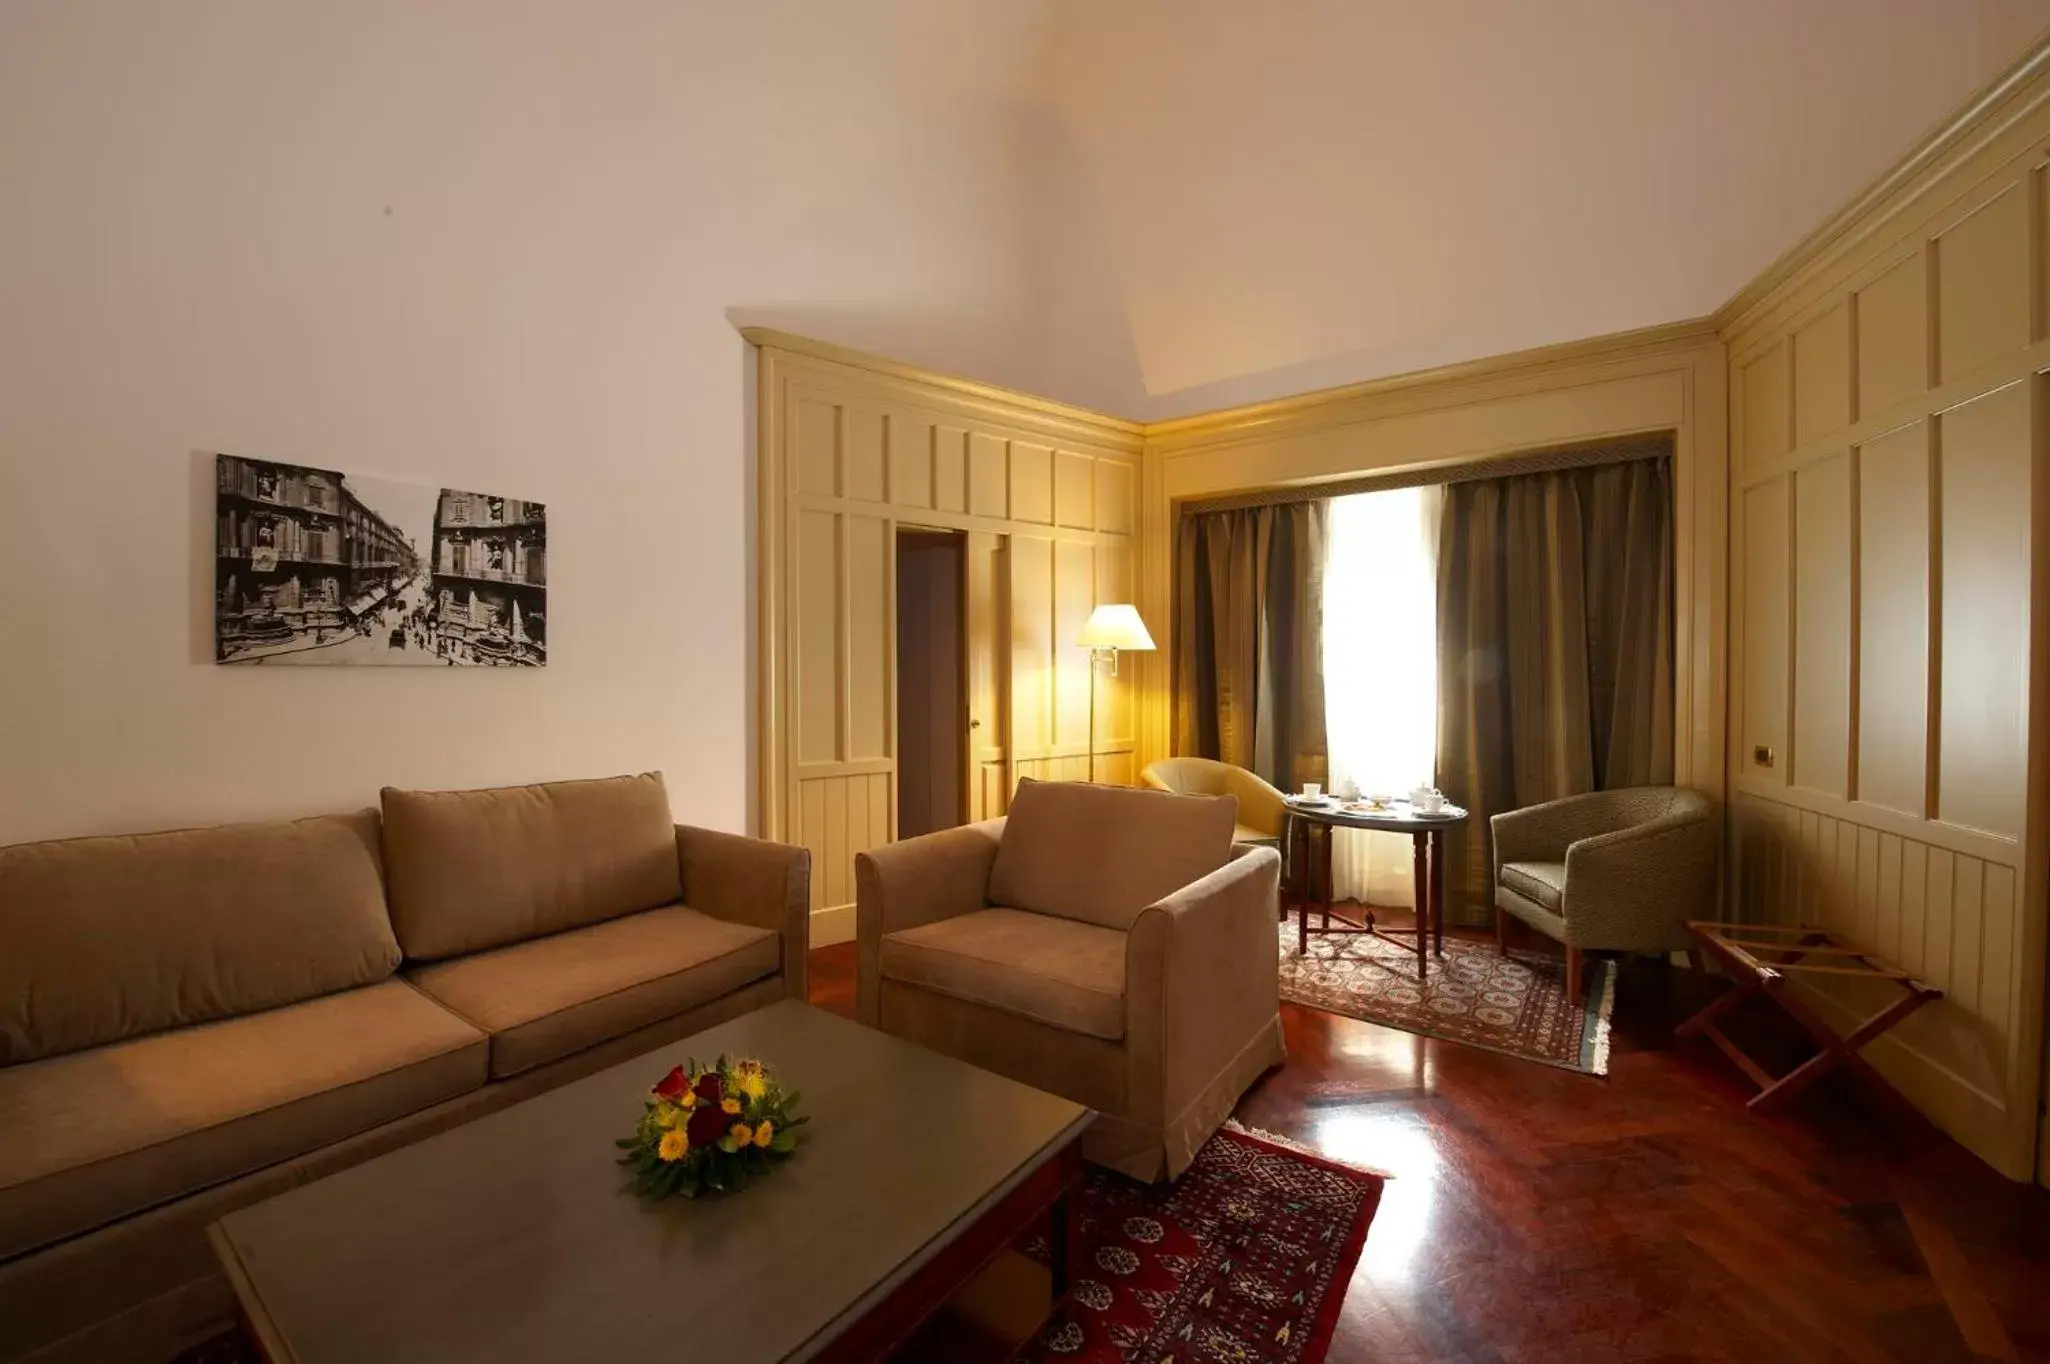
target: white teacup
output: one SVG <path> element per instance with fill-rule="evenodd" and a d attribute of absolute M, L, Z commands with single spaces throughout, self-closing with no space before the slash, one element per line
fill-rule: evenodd
<path fill-rule="evenodd" d="M 1314 801 L 1322 798 L 1322 788 L 1321 783 L 1307 782 L 1302 786 L 1301 798 L 1307 801 Z"/>
<path fill-rule="evenodd" d="M 1433 814 L 1440 812 L 1444 808 L 1445 798 L 1441 790 L 1419 790 L 1413 798 L 1414 807 L 1422 813 Z"/>

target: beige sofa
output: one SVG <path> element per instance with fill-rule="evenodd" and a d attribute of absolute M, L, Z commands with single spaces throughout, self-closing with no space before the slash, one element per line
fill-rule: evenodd
<path fill-rule="evenodd" d="M 805 989 L 809 861 L 803 850 L 673 824 L 660 774 L 452 794 L 386 790 L 380 813 L 0 848 L 0 1361 L 161 1361 L 231 1322 L 234 1302 L 205 1239 L 205 1226 L 225 1212 Z"/>
<path fill-rule="evenodd" d="M 1235 800 L 1030 779 L 1020 785 L 1007 818 L 911 839 L 857 856 L 858 1011 L 863 1023 L 1096 1109 L 1099 1116 L 1084 1140 L 1084 1156 L 1143 1181 L 1177 1177 L 1259 1074 L 1285 1059 L 1278 1007 L 1277 852 L 1269 847 L 1234 848 Z"/>

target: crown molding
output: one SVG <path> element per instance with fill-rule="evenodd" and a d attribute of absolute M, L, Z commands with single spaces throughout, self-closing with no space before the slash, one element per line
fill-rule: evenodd
<path fill-rule="evenodd" d="M 1710 316 L 1717 332 L 1725 337 L 1755 316 L 1775 295 L 1822 260 L 1866 237 L 1921 197 L 1949 171 L 2004 131 L 2013 121 L 2050 96 L 2050 84 L 2030 95 L 2029 87 L 2050 73 L 2050 31 L 2045 32 L 2001 74 L 1950 111 L 1893 165 L 1874 178 L 1849 201 L 1737 291 Z M 2019 99 L 2025 105 L 2003 120 L 1997 116 Z"/>
<path fill-rule="evenodd" d="M 891 380 L 922 385 L 977 405 L 992 405 L 1005 410 L 1030 412 L 1059 423 L 1082 427 L 1110 438 L 1120 445 L 1133 446 L 1146 434 L 1142 424 L 1096 411 L 992 384 L 977 381 L 767 327 L 749 326 L 738 329 L 743 339 L 755 346 L 868 371 Z"/>
<path fill-rule="evenodd" d="M 1148 423 L 1144 429 L 1149 447 L 1157 441 L 1179 447 L 1284 427 L 1300 429 L 1308 425 L 1348 421 L 1351 407 L 1414 390 L 1455 390 L 1486 382 L 1516 379 L 1582 365 L 1619 362 L 1720 344 L 1712 319 L 1705 317 L 1564 342 L 1413 371 L 1272 400 Z"/>

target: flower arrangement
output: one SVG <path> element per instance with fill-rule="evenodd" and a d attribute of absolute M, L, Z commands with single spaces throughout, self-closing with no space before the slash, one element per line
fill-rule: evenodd
<path fill-rule="evenodd" d="M 635 1192 L 647 1197 L 697 1196 L 700 1192 L 738 1190 L 797 1149 L 796 1129 L 809 1120 L 794 1114 L 800 1095 L 785 1091 L 760 1060 L 721 1057 L 712 1066 L 700 1067 L 694 1058 L 672 1069 L 652 1090 L 632 1136 L 615 1142 L 624 1153 L 618 1163 L 633 1170 Z"/>

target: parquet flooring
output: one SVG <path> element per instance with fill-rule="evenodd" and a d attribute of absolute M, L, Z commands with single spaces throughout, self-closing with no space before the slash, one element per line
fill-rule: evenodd
<path fill-rule="evenodd" d="M 1393 1175 L 1354 1279 L 1329 1359 L 1393 1364 L 1536 1364 L 1540 1361 L 1897 1361 L 2050 1360 L 2050 1191 L 2008 1182 L 1914 1115 L 1869 1100 L 1849 1082 L 1829 1081 L 1773 1118 L 1743 1108 L 1750 1089 L 1704 1041 L 1672 1039 L 1670 1028 L 1709 997 L 1714 985 L 1692 973 L 1638 963 L 1621 974 L 1610 1076 L 1596 1079 L 1284 1004 L 1290 1062 L 1246 1094 L 1239 1119 Z M 844 944 L 813 952 L 813 1001 L 852 1014 L 854 948 Z"/>

